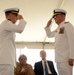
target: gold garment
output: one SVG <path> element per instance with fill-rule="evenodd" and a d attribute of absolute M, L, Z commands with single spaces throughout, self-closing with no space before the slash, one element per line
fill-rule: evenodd
<path fill-rule="evenodd" d="M 31 65 L 30 64 L 26 64 L 26 66 L 25 66 L 23 71 L 22 68 L 20 64 L 18 64 L 15 69 L 15 75 L 35 75 L 35 74 Z"/>

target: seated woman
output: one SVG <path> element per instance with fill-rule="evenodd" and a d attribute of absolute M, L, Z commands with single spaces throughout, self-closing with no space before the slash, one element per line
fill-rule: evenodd
<path fill-rule="evenodd" d="M 27 57 L 24 55 L 20 55 L 19 59 L 19 63 L 17 65 L 15 69 L 15 75 L 35 75 L 35 74 L 31 65 L 29 64 L 27 64 L 26 60 L 27 62 Z"/>

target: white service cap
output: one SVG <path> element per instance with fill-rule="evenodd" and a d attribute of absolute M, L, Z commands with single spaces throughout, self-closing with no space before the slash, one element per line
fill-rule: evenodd
<path fill-rule="evenodd" d="M 65 10 L 61 9 L 55 9 L 53 12 L 53 17 L 57 15 L 62 14 L 66 15 L 67 13 Z"/>
<path fill-rule="evenodd" d="M 7 12 L 14 13 L 19 13 L 19 9 L 17 8 L 7 8 L 9 9 L 5 9 L 4 12 L 7 13 Z"/>

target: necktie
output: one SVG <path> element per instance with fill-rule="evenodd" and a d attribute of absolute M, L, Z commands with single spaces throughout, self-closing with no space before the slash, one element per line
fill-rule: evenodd
<path fill-rule="evenodd" d="M 45 75 L 49 75 L 48 70 L 46 63 L 45 61 L 44 63 L 45 71 Z"/>

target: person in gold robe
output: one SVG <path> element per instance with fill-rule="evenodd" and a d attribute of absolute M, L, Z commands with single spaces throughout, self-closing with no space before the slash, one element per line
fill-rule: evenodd
<path fill-rule="evenodd" d="M 16 65 L 15 70 L 15 75 L 35 75 L 35 74 L 31 65 L 26 62 L 27 61 L 27 57 L 24 55 L 20 55 L 18 64 Z"/>

